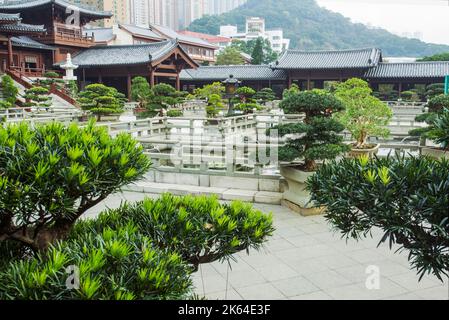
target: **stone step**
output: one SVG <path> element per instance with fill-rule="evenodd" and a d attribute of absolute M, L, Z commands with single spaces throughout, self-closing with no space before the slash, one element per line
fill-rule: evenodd
<path fill-rule="evenodd" d="M 193 186 L 189 185 L 170 184 L 146 182 L 138 182 L 132 185 L 125 186 L 122 190 L 136 192 L 152 194 L 171 193 L 177 195 L 185 195 L 190 194 L 197 195 L 201 194 L 206 195 L 217 195 L 220 200 L 239 200 L 256 203 L 267 204 L 275 204 L 279 205 L 281 202 L 283 194 L 279 192 L 257 191 L 226 188 L 208 187 Z"/>

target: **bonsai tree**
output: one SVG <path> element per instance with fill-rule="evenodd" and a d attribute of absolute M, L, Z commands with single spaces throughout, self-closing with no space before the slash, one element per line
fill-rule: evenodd
<path fill-rule="evenodd" d="M 115 138 L 110 137 L 105 127 L 97 127 L 92 120 L 85 128 L 79 128 L 75 123 L 67 127 L 59 123 L 52 123 L 44 125 L 38 125 L 34 128 L 26 122 L 0 127 L 0 241 L 16 241 L 35 251 L 45 249 L 52 243 L 66 236 L 78 218 L 91 208 L 122 187 L 140 179 L 149 167 L 150 163 L 141 146 L 127 134 L 120 134 Z"/>
<path fill-rule="evenodd" d="M 432 100 L 431 99 L 440 95 L 444 94 L 444 83 L 433 83 L 435 84 L 431 84 L 426 87 L 426 92 L 425 94 L 428 100 Z"/>
<path fill-rule="evenodd" d="M 344 159 L 340 161 L 333 161 L 322 166 L 308 181 L 308 187 L 316 204 L 326 207 L 326 219 L 347 238 L 359 239 L 368 235 L 373 228 L 380 228 L 385 232 L 379 243 L 387 242 L 391 245 L 395 243 L 409 251 L 408 259 L 421 277 L 429 271 L 443 281 L 443 276 L 448 276 L 449 264 L 449 221 L 448 217 L 449 199 L 449 161 L 437 161 L 424 157 L 370 159 L 367 155 L 356 159 Z"/>
<path fill-rule="evenodd" d="M 262 109 L 262 106 L 261 106 L 256 103 L 239 103 L 233 108 L 236 110 L 241 111 L 245 114 L 250 114 L 254 112 L 254 109 L 258 111 Z"/>
<path fill-rule="evenodd" d="M 106 86 L 102 84 L 92 84 L 87 86 L 86 86 L 84 90 L 79 93 L 78 102 L 83 110 L 86 110 L 97 116 L 97 120 L 100 121 L 102 115 L 121 114 L 124 110 L 124 106 L 125 96 L 117 91 L 115 88 Z"/>
<path fill-rule="evenodd" d="M 110 228 L 120 228 L 130 225 L 135 226 L 138 231 L 152 240 L 154 244 L 162 249 L 177 253 L 197 271 L 199 264 L 210 263 L 217 260 L 221 261 L 230 259 L 234 253 L 252 248 L 259 249 L 273 232 L 272 217 L 253 208 L 251 204 L 235 201 L 229 204 L 221 204 L 216 197 L 204 196 L 174 196 L 170 194 L 163 194 L 160 198 L 156 199 L 147 198 L 143 201 L 132 204 L 126 203 L 119 208 L 104 212 L 95 220 L 86 220 L 79 222 L 75 231 L 79 229 L 83 232 L 88 231 L 98 234 L 102 234 Z"/>
<path fill-rule="evenodd" d="M 417 102 L 421 100 L 421 99 L 417 91 L 415 90 L 411 90 L 407 91 L 403 91 L 401 94 L 401 98 L 402 97 L 404 101 L 413 102 Z"/>
<path fill-rule="evenodd" d="M 291 95 L 295 95 L 299 93 L 300 91 L 299 86 L 297 84 L 293 83 L 290 88 L 286 89 L 284 89 L 283 94 L 283 99 L 285 99 L 289 97 Z"/>
<path fill-rule="evenodd" d="M 197 88 L 194 90 L 194 94 L 197 98 L 202 99 L 206 99 L 212 95 L 215 94 L 220 96 L 220 97 L 224 94 L 225 90 L 225 89 L 224 85 L 220 82 L 214 82 L 214 83 L 207 85 L 206 85 L 201 88 Z"/>
<path fill-rule="evenodd" d="M 48 110 L 48 108 L 52 106 L 52 101 L 49 90 L 44 87 L 36 86 L 25 90 L 24 98 L 26 99 L 25 106 L 28 107 L 44 108 Z"/>
<path fill-rule="evenodd" d="M 222 102 L 221 96 L 220 96 L 216 94 L 212 94 L 212 95 L 208 97 L 208 103 L 206 107 L 206 113 L 208 118 L 213 118 L 217 116 L 219 112 L 219 110 L 224 108 L 224 106 Z"/>
<path fill-rule="evenodd" d="M 5 75 L 2 77 L 1 84 L 1 89 L 3 93 L 3 99 L 5 100 L 0 101 L 0 108 L 4 109 L 9 108 L 15 106 L 19 90 L 18 89 L 15 85 L 13 80 L 9 75 Z"/>
<path fill-rule="evenodd" d="M 424 138 L 428 138 L 433 139 L 428 134 L 439 115 L 443 112 L 444 109 L 449 109 L 449 96 L 445 95 L 438 95 L 429 100 L 426 106 L 428 112 L 416 116 L 415 121 L 420 122 L 424 122 L 429 126 L 412 130 L 408 133 L 413 136 L 419 136 Z"/>
<path fill-rule="evenodd" d="M 241 87 L 239 87 L 236 91 L 236 93 L 239 97 L 239 102 L 244 103 L 255 103 L 255 101 L 253 98 L 253 97 L 256 93 L 257 92 L 253 89 L 249 87 L 245 86 Z"/>
<path fill-rule="evenodd" d="M 369 136 L 373 136 L 387 137 L 389 134 L 389 130 L 385 128 L 389 123 L 392 117 L 392 110 L 384 103 L 372 95 L 372 91 L 367 82 L 360 79 L 354 78 L 338 85 L 336 89 L 335 94 L 342 102 L 345 106 L 345 110 L 336 114 L 336 118 L 348 129 L 352 136 L 356 141 L 353 147 L 359 149 L 363 149 L 368 147 L 367 140 Z"/>
<path fill-rule="evenodd" d="M 184 262 L 179 254 L 173 251 L 161 250 L 153 246 L 151 239 L 139 232 L 136 225 L 129 223 L 124 227 L 113 228 L 104 225 L 102 232 L 94 233 L 87 232 L 72 234 L 67 241 L 59 242 L 47 250 L 25 259 L 12 261 L 0 270 L 0 299 L 5 300 L 25 299 L 54 300 L 108 300 L 187 299 L 192 289 L 192 285 L 190 267 Z M 77 266 L 77 272 L 73 266 Z"/>
<path fill-rule="evenodd" d="M 263 88 L 255 94 L 253 98 L 258 101 L 260 101 L 264 104 L 265 104 L 276 99 L 276 96 L 274 92 L 271 88 Z"/>
<path fill-rule="evenodd" d="M 449 109 L 444 109 L 441 113 L 437 115 L 437 116 L 429 128 L 429 130 L 426 135 L 429 138 L 433 140 L 433 141 L 441 146 L 443 150 L 449 150 Z"/>
<path fill-rule="evenodd" d="M 131 96 L 132 100 L 138 102 L 140 108 L 145 108 L 148 102 L 151 98 L 153 95 L 153 93 L 147 80 L 143 77 L 139 77 L 132 78 L 131 91 Z"/>
<path fill-rule="evenodd" d="M 38 85 L 44 87 L 48 89 L 50 89 L 52 85 L 54 85 L 59 89 L 65 88 L 64 87 L 64 81 L 57 72 L 52 71 L 48 71 L 43 74 L 44 79 L 39 79 L 38 81 Z"/>
<path fill-rule="evenodd" d="M 304 159 L 303 170 L 311 172 L 317 169 L 317 160 L 333 159 L 349 148 L 343 142 L 343 138 L 337 134 L 344 130 L 344 126 L 332 117 L 333 112 L 343 111 L 344 107 L 343 103 L 333 95 L 323 90 L 313 90 L 311 91 L 304 91 L 294 94 L 290 94 L 279 104 L 286 114 L 294 114 L 305 113 L 305 118 L 303 123 L 294 123 L 275 126 L 273 129 L 277 129 L 280 136 L 285 136 L 291 134 L 296 135 L 289 138 L 284 146 L 279 149 L 279 159 L 285 161 L 292 161 L 299 158 Z"/>

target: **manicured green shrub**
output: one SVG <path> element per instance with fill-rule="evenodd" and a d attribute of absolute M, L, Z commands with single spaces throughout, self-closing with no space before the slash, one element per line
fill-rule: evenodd
<path fill-rule="evenodd" d="M 208 97 L 206 109 L 206 114 L 208 118 L 213 118 L 217 116 L 219 112 L 219 110 L 224 108 L 224 104 L 223 103 L 220 95 L 216 94 L 213 94 Z"/>
<path fill-rule="evenodd" d="M 46 251 L 38 254 L 32 258 L 13 261 L 0 270 L 0 299 L 53 300 L 113 300 L 182 299 L 187 297 L 191 289 L 190 268 L 182 259 L 179 254 L 155 248 L 152 240 L 138 232 L 137 227 L 129 223 L 124 226 L 114 229 L 107 226 L 99 233 L 80 233 L 66 241 L 56 243 Z"/>
<path fill-rule="evenodd" d="M 197 98 L 202 99 L 206 99 L 212 95 L 215 94 L 220 96 L 220 97 L 224 94 L 225 90 L 225 89 L 224 85 L 220 82 L 214 82 L 214 83 L 207 85 L 205 85 L 201 88 L 197 88 L 194 90 L 194 94 Z"/>
<path fill-rule="evenodd" d="M 431 84 L 426 87 L 426 92 L 425 94 L 427 98 L 429 100 L 437 96 L 444 94 L 444 83 L 433 83 L 435 84 Z"/>
<path fill-rule="evenodd" d="M 8 75 L 4 75 L 2 78 L 1 85 L 1 90 L 3 91 L 3 95 L 5 103 L 3 103 L 3 106 L 0 106 L 0 110 L 2 108 L 4 109 L 15 106 L 15 105 L 19 91 L 17 87 L 16 87 L 12 78 Z"/>
<path fill-rule="evenodd" d="M 348 146 L 343 143 L 343 137 L 336 135 L 344 130 L 344 126 L 339 122 L 332 118 L 332 113 L 340 111 L 344 109 L 343 103 L 333 95 L 322 90 L 312 90 L 299 92 L 295 94 L 291 93 L 279 104 L 286 114 L 296 114 L 305 113 L 306 116 L 303 122 L 279 125 L 272 128 L 278 131 L 279 136 L 284 136 L 290 134 L 301 136 L 297 137 L 294 136 L 288 139 L 285 145 L 279 148 L 279 159 L 285 161 L 292 161 L 298 158 L 304 159 L 303 171 L 314 171 L 317 167 L 317 160 L 333 159 L 340 154 L 348 150 Z"/>
<path fill-rule="evenodd" d="M 225 260 L 232 257 L 234 253 L 251 248 L 259 248 L 273 232 L 272 217 L 253 208 L 251 204 L 235 201 L 229 204 L 221 204 L 216 197 L 198 196 L 185 196 L 179 197 L 164 193 L 160 198 L 155 200 L 148 198 L 141 202 L 133 204 L 124 203 L 119 209 L 110 210 L 103 213 L 95 220 L 79 222 L 74 230 L 74 234 L 86 232 L 101 233 L 108 228 L 119 228 L 130 223 L 136 226 L 138 231 L 152 239 L 156 246 L 170 251 L 179 253 L 183 259 L 197 269 L 199 264 L 212 262 L 216 260 Z"/>
<path fill-rule="evenodd" d="M 367 144 L 367 140 L 369 136 L 388 137 L 390 132 L 386 127 L 389 123 L 393 115 L 392 110 L 384 103 L 372 95 L 372 90 L 367 82 L 361 79 L 354 78 L 337 85 L 335 92 L 336 97 L 342 101 L 345 107 L 345 110 L 336 114 L 336 119 L 342 123 L 356 141 L 354 148 L 364 148 Z"/>
<path fill-rule="evenodd" d="M 260 101 L 264 104 L 265 104 L 276 99 L 276 96 L 274 92 L 271 88 L 263 88 L 255 94 L 253 98 L 258 101 Z"/>
<path fill-rule="evenodd" d="M 261 106 L 256 103 L 238 103 L 234 108 L 234 110 L 242 111 L 245 114 L 249 114 L 254 112 L 254 108 L 255 109 L 258 111 L 262 109 L 262 106 Z"/>
<path fill-rule="evenodd" d="M 170 117 L 182 117 L 183 115 L 183 114 L 182 110 L 172 109 L 167 111 L 167 116 Z"/>
<path fill-rule="evenodd" d="M 449 109 L 449 96 L 443 95 L 438 95 L 429 100 L 426 106 L 428 108 L 428 112 L 420 114 L 421 115 L 416 116 L 415 121 L 420 122 L 424 122 L 429 126 L 412 130 L 408 132 L 412 136 L 420 136 L 424 138 L 432 138 L 428 135 L 433 125 L 437 119 L 444 109 Z"/>
<path fill-rule="evenodd" d="M 298 94 L 300 91 L 299 86 L 297 84 L 293 83 L 290 88 L 284 89 L 283 94 L 283 99 L 285 99 L 289 98 L 289 96 Z"/>
<path fill-rule="evenodd" d="M 368 236 L 373 228 L 381 228 L 385 233 L 379 242 L 395 243 L 409 251 L 409 261 L 421 277 L 426 273 L 432 273 L 440 279 L 448 275 L 449 265 L 449 221 L 448 217 L 449 199 L 449 162 L 433 160 L 425 157 L 370 159 L 364 157 L 357 159 L 344 159 L 340 161 L 333 161 L 324 165 L 309 179 L 308 184 L 313 200 L 317 205 L 326 207 L 326 219 L 347 238 L 357 239 Z"/>
<path fill-rule="evenodd" d="M 417 91 L 413 90 L 407 90 L 409 91 L 405 91 L 401 92 L 401 97 L 404 101 L 411 102 L 416 102 L 421 101 L 421 99 Z"/>
<path fill-rule="evenodd" d="M 256 93 L 257 92 L 253 89 L 249 87 L 245 86 L 241 87 L 239 87 L 236 91 L 236 93 L 239 97 L 241 103 L 255 103 L 255 101 L 253 98 L 253 97 Z"/>
<path fill-rule="evenodd" d="M 66 236 L 77 219 L 88 210 L 122 187 L 131 183 L 142 177 L 151 164 L 142 148 L 130 135 L 123 133 L 112 139 L 104 127 L 95 126 L 95 122 L 91 121 L 85 128 L 79 128 L 75 123 L 67 127 L 59 123 L 51 123 L 34 127 L 26 122 L 0 127 L 0 241 L 17 241 L 34 250 L 44 249 L 51 243 Z"/>
<path fill-rule="evenodd" d="M 131 90 L 131 96 L 132 100 L 139 103 L 139 107 L 141 108 L 145 108 L 148 102 L 151 98 L 154 95 L 148 82 L 145 77 L 135 77 L 132 79 Z"/>
<path fill-rule="evenodd" d="M 440 145 L 444 149 L 449 150 L 449 109 L 444 109 L 436 118 L 431 125 L 428 132 L 427 132 L 426 136 L 431 139 L 436 143 Z"/>
<path fill-rule="evenodd" d="M 24 104 L 26 107 L 47 108 L 51 107 L 52 103 L 52 99 L 50 95 L 49 89 L 40 86 L 36 86 L 29 89 L 25 90 L 25 94 L 24 97 L 26 99 L 26 103 Z"/>
<path fill-rule="evenodd" d="M 85 87 L 83 91 L 78 94 L 78 102 L 83 110 L 86 110 L 97 116 L 97 120 L 100 121 L 103 115 L 119 114 L 123 113 L 124 109 L 125 95 L 118 92 L 115 88 L 106 86 L 102 84 L 92 84 Z"/>

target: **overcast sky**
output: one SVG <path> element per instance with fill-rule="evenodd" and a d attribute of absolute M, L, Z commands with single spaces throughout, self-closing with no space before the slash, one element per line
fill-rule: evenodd
<path fill-rule="evenodd" d="M 320 5 L 342 14 L 355 22 L 360 22 L 384 28 L 398 35 L 419 33 L 424 41 L 435 43 L 449 44 L 449 0 L 316 0 Z"/>

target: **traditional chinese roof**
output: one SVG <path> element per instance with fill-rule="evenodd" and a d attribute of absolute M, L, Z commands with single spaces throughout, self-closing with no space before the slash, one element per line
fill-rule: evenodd
<path fill-rule="evenodd" d="M 81 52 L 72 58 L 72 62 L 82 68 L 95 67 L 124 66 L 129 65 L 136 65 L 147 64 L 158 61 L 177 48 L 182 49 L 177 41 L 173 40 L 168 40 L 166 41 L 159 42 L 137 45 L 118 45 L 93 47 Z M 192 64 L 196 64 L 192 60 Z"/>
<path fill-rule="evenodd" d="M 195 69 L 183 70 L 180 75 L 181 80 L 196 81 L 223 81 L 232 75 L 239 80 L 286 80 L 286 73 L 282 70 L 272 70 L 268 65 L 239 65 L 237 66 L 205 66 Z"/>
<path fill-rule="evenodd" d="M 183 34 L 183 35 L 201 39 L 206 41 L 212 44 L 227 43 L 233 42 L 232 41 L 232 39 L 228 37 L 218 36 L 207 34 L 195 32 L 187 30 L 177 31 L 178 34 Z"/>
<path fill-rule="evenodd" d="M 17 22 L 21 21 L 20 14 L 10 14 L 0 13 L 0 24 L 1 24 L 8 23 L 6 24 Z"/>
<path fill-rule="evenodd" d="M 85 6 L 81 6 L 73 4 L 67 1 L 61 0 L 22 0 L 22 1 L 10 3 L 0 5 L 0 12 L 11 12 L 15 13 L 17 12 L 21 12 L 25 10 L 33 10 L 40 7 L 44 7 L 53 4 L 63 9 L 70 7 L 76 6 L 81 14 L 88 16 L 94 19 L 98 19 L 109 18 L 113 15 L 109 12 L 103 12 L 92 8 L 88 8 Z"/>
<path fill-rule="evenodd" d="M 161 35 L 155 32 L 152 29 L 148 28 L 140 27 L 135 25 L 125 24 L 119 24 L 119 27 L 130 33 L 135 36 L 140 37 L 153 39 L 159 41 L 163 40 L 165 39 L 161 37 Z"/>
<path fill-rule="evenodd" d="M 449 62 L 413 62 L 411 63 L 382 63 L 366 72 L 365 78 L 369 79 L 384 78 L 440 78 L 449 75 Z"/>
<path fill-rule="evenodd" d="M 108 42 L 114 40 L 116 36 L 114 35 L 112 27 L 110 28 L 84 28 L 84 35 L 87 36 L 94 36 L 95 42 Z"/>
<path fill-rule="evenodd" d="M 0 24 L 0 33 L 18 34 L 31 33 L 44 33 L 46 30 L 43 25 L 33 25 L 16 22 L 18 23 L 8 24 Z"/>
<path fill-rule="evenodd" d="M 29 37 L 25 36 L 13 36 L 15 37 L 11 37 L 11 39 L 13 46 L 18 47 L 32 48 L 36 49 L 49 50 L 56 50 L 56 48 L 41 43 Z"/>
<path fill-rule="evenodd" d="M 287 50 L 278 60 L 273 66 L 275 69 L 299 69 L 303 70 L 322 69 L 343 69 L 370 68 L 376 66 L 382 59 L 381 50 L 376 48 L 369 48 L 367 49 L 341 50 L 329 51 L 309 51 Z"/>
<path fill-rule="evenodd" d="M 198 46 L 205 47 L 213 49 L 216 49 L 217 47 L 206 41 L 202 39 L 182 34 L 175 31 L 167 27 L 153 24 L 150 25 L 151 30 L 155 31 L 156 32 L 162 37 L 168 39 L 178 39 L 179 42 L 185 44 L 190 44 Z"/>

